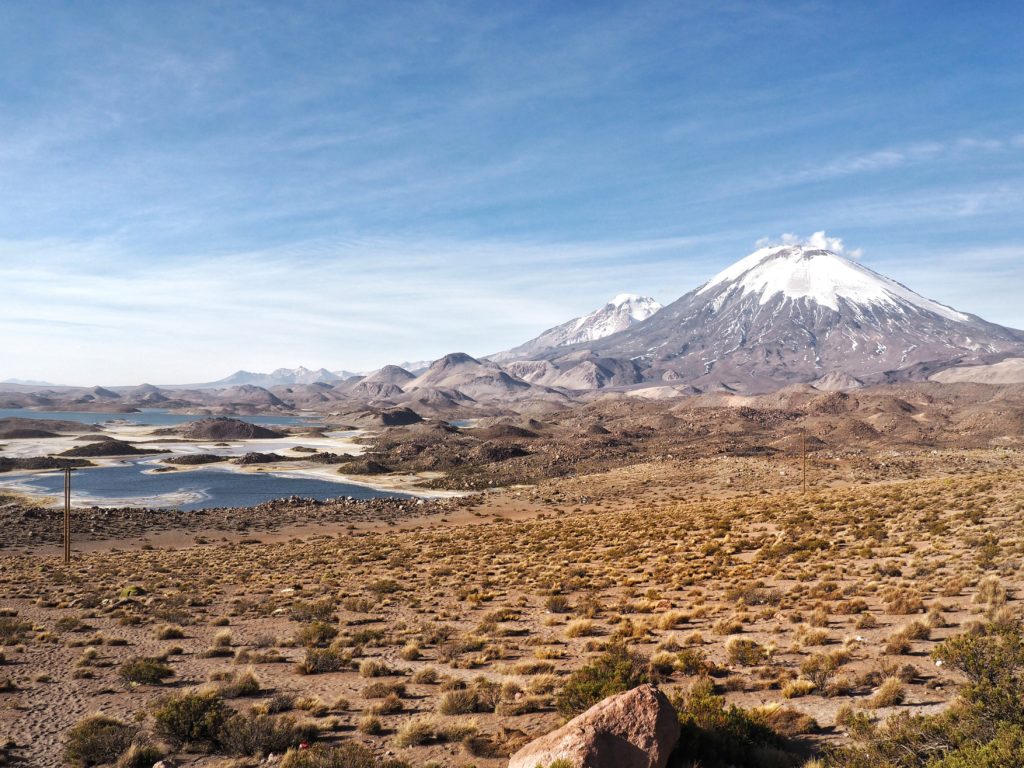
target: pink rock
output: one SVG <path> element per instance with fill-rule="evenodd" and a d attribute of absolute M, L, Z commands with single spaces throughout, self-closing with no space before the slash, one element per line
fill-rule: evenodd
<path fill-rule="evenodd" d="M 508 768 L 545 768 L 557 760 L 565 760 L 575 768 L 664 768 L 679 738 L 680 730 L 677 713 L 665 695 L 651 685 L 645 685 L 605 699 L 561 728 L 529 743 L 511 757 Z"/>

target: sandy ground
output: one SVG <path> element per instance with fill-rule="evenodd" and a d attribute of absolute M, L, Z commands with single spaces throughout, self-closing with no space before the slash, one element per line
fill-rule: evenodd
<path fill-rule="evenodd" d="M 93 541 L 64 569 L 50 548 L 0 556 L 0 607 L 33 627 L 6 649 L 0 676 L 14 685 L 0 696 L 0 725 L 19 746 L 14 754 L 41 768 L 58 765 L 63 734 L 78 718 L 97 710 L 148 726 L 151 704 L 171 692 L 210 684 L 212 678 L 245 670 L 254 654 L 275 650 L 280 659 L 253 664 L 262 692 L 229 703 L 239 711 L 279 693 L 293 696 L 293 715 L 318 722 L 328 739 L 355 738 L 381 752 L 397 753 L 419 766 L 433 759 L 442 765 L 499 768 L 506 758 L 474 754 L 456 739 L 399 749 L 395 734 L 416 716 L 471 724 L 501 752 L 560 724 L 551 699 L 571 671 L 591 659 L 613 638 L 625 639 L 644 656 L 666 655 L 665 689 L 685 690 L 695 675 L 673 665 L 685 648 L 696 649 L 710 666 L 717 691 L 741 706 L 784 705 L 814 717 L 820 727 L 809 740 L 843 741 L 835 716 L 845 704 L 882 719 L 897 712 L 934 712 L 948 705 L 959 682 L 928 656 L 937 643 L 997 610 L 1020 610 L 1024 473 L 1000 451 L 922 454 L 910 479 L 834 468 L 835 488 L 815 482 L 806 496 L 794 487 L 794 470 L 754 458 L 650 463 L 487 494 L 474 506 L 382 524 L 294 525 L 261 532 L 211 531 L 179 538 L 173 531 L 144 539 Z M 299 635 L 311 623 L 301 612 L 322 603 L 343 647 L 357 654 L 351 666 L 336 672 L 301 676 L 295 667 L 308 653 Z M 511 698 L 499 707 L 456 715 L 439 714 L 446 689 L 454 685 L 474 686 L 481 677 L 506 686 Z M 116 672 L 131 657 L 162 654 L 173 645 L 182 649 L 168 658 L 176 676 L 165 686 L 125 686 Z M 815 654 L 839 654 L 830 688 L 789 696 L 783 692 Z M 875 709 L 869 702 L 882 678 L 893 675 L 905 677 L 903 703 Z M 404 686 L 396 708 L 377 715 L 374 681 Z M 728 648 L 735 637 L 754 642 L 766 653 L 756 664 L 736 660 Z M 208 655 L 217 634 L 230 631 L 229 656 Z M 359 672 L 367 658 L 385 665 L 381 678 Z M 429 666 L 448 684 L 422 682 L 414 675 Z M 185 754 L 188 764 L 215 766 L 223 758 Z M 996 604 L 981 598 L 989 581 L 1004 591 Z M 180 639 L 159 640 L 162 626 L 181 626 Z M 363 733 L 359 724 L 376 715 L 381 732 Z M 917 621 L 912 640 L 894 641 Z M 136 597 L 122 597 L 133 584 L 143 591 Z"/>

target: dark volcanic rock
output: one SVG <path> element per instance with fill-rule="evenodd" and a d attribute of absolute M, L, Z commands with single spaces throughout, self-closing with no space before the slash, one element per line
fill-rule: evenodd
<path fill-rule="evenodd" d="M 134 446 L 129 443 L 111 438 L 106 438 L 101 440 L 83 445 L 74 447 L 63 452 L 58 455 L 68 457 L 109 457 L 135 455 L 145 455 L 170 452 L 164 449 L 145 449 Z"/>
<path fill-rule="evenodd" d="M 0 438 L 14 439 L 19 436 L 32 437 L 42 437 L 50 435 L 38 434 L 27 434 L 31 432 L 63 433 L 96 432 L 101 428 L 94 425 L 65 420 L 38 419 L 15 417 L 0 419 Z M 14 434 L 20 432 L 27 433 L 23 435 Z"/>
<path fill-rule="evenodd" d="M 203 419 L 185 424 L 175 430 L 179 434 L 186 438 L 196 440 L 210 440 L 269 439 L 283 437 L 283 433 L 278 432 L 234 418 L 226 417 L 216 417 Z"/>
<path fill-rule="evenodd" d="M 74 468 L 94 466 L 92 462 L 82 459 L 64 459 L 53 457 L 34 457 L 20 458 L 0 457 L 0 472 L 6 472 L 18 470 L 34 470 L 55 469 Z"/>
<path fill-rule="evenodd" d="M 293 458 L 286 457 L 275 453 L 249 452 L 231 462 L 238 465 L 248 465 L 274 463 L 296 460 Z"/>
<path fill-rule="evenodd" d="M 9 439 L 21 439 L 44 438 L 58 437 L 57 433 L 39 429 L 29 429 L 11 429 L 0 433 L 0 438 Z"/>
<path fill-rule="evenodd" d="M 347 462 L 340 466 L 339 472 L 343 474 L 361 474 L 376 475 L 390 473 L 391 469 L 385 465 L 373 459 L 365 457 L 362 457 L 352 461 Z"/>
<path fill-rule="evenodd" d="M 203 453 L 205 454 L 187 454 L 174 456 L 161 460 L 165 463 L 169 464 L 186 466 L 195 465 L 202 465 L 226 461 L 227 457 Z"/>

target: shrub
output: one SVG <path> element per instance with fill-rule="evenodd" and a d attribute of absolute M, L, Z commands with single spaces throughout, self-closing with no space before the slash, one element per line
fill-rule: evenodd
<path fill-rule="evenodd" d="M 377 735 L 383 732 L 383 724 L 379 716 L 372 714 L 367 714 L 360 718 L 357 725 L 359 732 L 369 735 Z"/>
<path fill-rule="evenodd" d="M 669 766 L 699 765 L 706 767 L 735 765 L 740 766 L 781 765 L 793 764 L 784 754 L 785 741 L 771 728 L 762 721 L 734 705 L 727 706 L 723 698 L 714 694 L 712 681 L 705 678 L 696 682 L 685 696 L 676 695 L 673 699 L 681 726 L 681 736 L 677 747 L 670 760 Z"/>
<path fill-rule="evenodd" d="M 219 681 L 218 692 L 221 696 L 227 699 L 255 696 L 261 692 L 261 684 L 253 669 L 247 669 L 242 672 L 229 674 L 226 678 Z"/>
<path fill-rule="evenodd" d="M 474 721 L 442 721 L 430 716 L 420 716 L 406 721 L 399 729 L 395 737 L 395 745 L 401 748 L 416 746 L 432 742 L 442 742 L 459 741 L 478 732 L 479 728 Z"/>
<path fill-rule="evenodd" d="M 432 684 L 436 683 L 438 676 L 436 669 L 429 667 L 423 667 L 415 672 L 412 677 L 412 682 L 416 684 Z"/>
<path fill-rule="evenodd" d="M 15 645 L 24 641 L 29 633 L 32 629 L 32 623 L 12 616 L 0 616 L 0 645 Z"/>
<path fill-rule="evenodd" d="M 709 671 L 710 665 L 703 650 L 699 648 L 693 647 L 683 649 L 678 652 L 675 666 L 681 672 L 686 675 L 694 675 L 703 674 Z"/>
<path fill-rule="evenodd" d="M 326 622 L 331 620 L 334 614 L 334 605 L 330 600 L 326 599 L 315 602 L 302 602 L 294 604 L 289 611 L 292 619 L 299 622 L 306 622 L 315 621 Z"/>
<path fill-rule="evenodd" d="M 182 639 L 186 636 L 184 630 L 179 626 L 167 624 L 160 627 L 156 632 L 156 638 L 159 640 L 165 640 Z"/>
<path fill-rule="evenodd" d="M 164 752 L 158 747 L 152 744 L 135 742 L 131 745 L 126 752 L 123 753 L 116 763 L 116 768 L 150 768 L 164 757 Z"/>
<path fill-rule="evenodd" d="M 730 638 L 726 645 L 727 656 L 730 663 L 745 666 L 755 666 L 764 662 L 768 655 L 764 647 L 752 640 L 734 636 Z"/>
<path fill-rule="evenodd" d="M 576 716 L 608 696 L 625 691 L 652 681 L 648 663 L 643 657 L 631 651 L 623 644 L 618 643 L 609 647 L 607 651 L 593 662 L 574 671 L 556 697 L 556 708 L 563 716 Z"/>
<path fill-rule="evenodd" d="M 406 688 L 404 683 L 398 682 L 376 681 L 365 686 L 362 691 L 362 697 L 369 699 L 385 698 L 390 695 L 395 695 L 400 697 L 406 695 Z"/>
<path fill-rule="evenodd" d="M 220 747 L 228 755 L 262 757 L 272 753 L 280 753 L 306 742 L 313 742 L 319 733 L 316 725 L 300 723 L 294 717 L 287 715 L 272 716 L 251 711 L 245 714 L 234 715 L 225 720 L 216 738 Z"/>
<path fill-rule="evenodd" d="M 438 713 L 445 715 L 453 715 L 466 714 L 478 711 L 478 705 L 477 698 L 473 692 L 469 690 L 453 690 L 443 694 L 438 704 Z"/>
<path fill-rule="evenodd" d="M 416 642 L 408 642 L 402 649 L 399 656 L 404 660 L 409 661 L 413 661 L 419 659 L 422 654 L 420 647 Z"/>
<path fill-rule="evenodd" d="M 823 653 L 815 653 L 803 660 L 800 667 L 800 673 L 813 683 L 815 687 L 823 692 L 839 666 L 838 659 L 831 654 Z"/>
<path fill-rule="evenodd" d="M 984 744 L 970 743 L 963 746 L 946 755 L 940 760 L 931 764 L 931 768 L 1001 768 L 1024 765 L 1024 729 L 1018 724 L 1001 724 L 992 740 Z"/>
<path fill-rule="evenodd" d="M 314 745 L 310 748 L 302 751 L 288 750 L 280 764 L 280 768 L 410 768 L 408 763 L 395 759 L 378 759 L 369 748 L 354 742 L 348 742 L 337 746 Z"/>
<path fill-rule="evenodd" d="M 338 632 L 336 627 L 321 621 L 315 621 L 299 628 L 295 635 L 295 640 L 299 645 L 311 647 L 326 645 L 337 636 Z"/>
<path fill-rule="evenodd" d="M 306 650 L 305 659 L 297 665 L 300 674 L 309 675 L 342 671 L 351 665 L 351 656 L 347 653 L 334 648 L 310 648 Z"/>
<path fill-rule="evenodd" d="M 155 732 L 173 746 L 178 747 L 189 745 L 205 749 L 212 749 L 216 744 L 221 727 L 229 715 L 229 711 L 220 696 L 211 692 L 188 692 L 167 697 L 158 703 L 154 712 Z"/>
<path fill-rule="evenodd" d="M 906 691 L 902 680 L 897 677 L 888 677 L 882 683 L 868 701 L 868 706 L 874 708 L 878 708 L 898 705 L 904 701 L 906 696 Z"/>
<path fill-rule="evenodd" d="M 159 685 L 166 679 L 174 676 L 174 671 L 159 658 L 151 657 L 138 657 L 125 662 L 119 669 L 118 674 L 126 684 Z"/>
<path fill-rule="evenodd" d="M 363 677 L 375 677 L 384 676 L 392 674 L 392 670 L 387 667 L 386 663 L 379 659 L 364 659 L 359 666 L 359 675 Z"/>
<path fill-rule="evenodd" d="M 783 686 L 781 692 L 784 698 L 789 699 L 801 697 L 810 693 L 816 688 L 812 681 L 804 679 L 796 679 L 788 682 Z"/>
<path fill-rule="evenodd" d="M 65 741 L 64 756 L 66 761 L 73 765 L 86 767 L 114 762 L 129 748 L 137 734 L 136 727 L 103 715 L 92 715 L 81 720 L 67 732 Z"/>
<path fill-rule="evenodd" d="M 575 638 L 596 635 L 596 628 L 593 622 L 587 619 L 580 619 L 570 622 L 566 628 L 565 633 L 568 638 Z"/>
<path fill-rule="evenodd" d="M 564 613 L 570 611 L 570 605 L 568 599 L 563 595 L 556 594 L 548 597 L 545 602 L 545 608 L 552 613 Z"/>

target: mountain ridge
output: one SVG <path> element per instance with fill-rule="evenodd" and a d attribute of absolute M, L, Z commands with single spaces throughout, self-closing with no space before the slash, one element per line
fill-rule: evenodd
<path fill-rule="evenodd" d="M 795 383 L 810 383 L 833 372 L 866 382 L 881 381 L 890 373 L 914 368 L 982 361 L 1024 349 L 1024 332 L 1002 327 L 928 299 L 897 282 L 829 250 L 816 247 L 788 245 L 759 249 L 633 327 L 592 343 L 549 351 L 539 357 L 564 370 L 581 351 L 591 357 L 632 361 L 643 369 L 643 380 L 687 384 L 700 388 L 725 386 L 740 392 L 766 391 Z"/>

